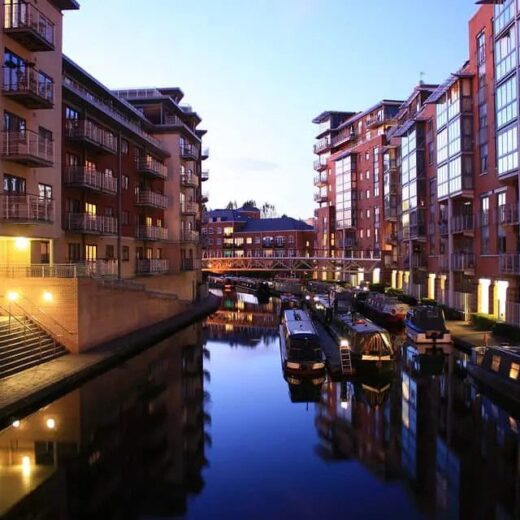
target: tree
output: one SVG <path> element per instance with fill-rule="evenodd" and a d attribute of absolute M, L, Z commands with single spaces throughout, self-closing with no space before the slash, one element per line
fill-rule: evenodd
<path fill-rule="evenodd" d="M 261 217 L 264 218 L 275 218 L 277 215 L 276 209 L 274 204 L 270 204 L 269 202 L 265 202 L 262 206 L 261 211 Z"/>
<path fill-rule="evenodd" d="M 246 200 L 242 205 L 243 208 L 256 208 L 256 201 L 253 199 L 249 199 L 251 200 Z"/>
<path fill-rule="evenodd" d="M 227 204 L 226 209 L 230 210 L 235 209 L 237 209 L 237 205 L 236 201 L 231 201 Z"/>

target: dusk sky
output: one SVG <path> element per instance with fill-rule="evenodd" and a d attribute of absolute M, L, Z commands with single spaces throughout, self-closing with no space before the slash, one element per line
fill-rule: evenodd
<path fill-rule="evenodd" d="M 441 82 L 467 60 L 468 46 L 467 22 L 476 9 L 473 0 L 274 0 L 108 0 L 83 0 L 79 11 L 65 13 L 63 52 L 110 88 L 179 86 L 185 93 L 184 101 L 192 104 L 203 120 L 201 127 L 209 130 L 204 143 L 210 146 L 210 158 L 205 164 L 210 170 L 210 180 L 206 185 L 210 195 L 209 208 L 221 207 L 231 199 L 240 203 L 247 199 L 274 203 L 279 213 L 304 218 L 313 216 L 313 145 L 316 128 L 310 120 L 324 110 L 364 110 L 382 99 L 406 99 L 424 71 L 424 80 L 430 83 Z"/>

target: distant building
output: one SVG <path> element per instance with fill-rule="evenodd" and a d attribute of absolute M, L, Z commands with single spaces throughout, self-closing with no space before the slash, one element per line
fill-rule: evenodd
<path fill-rule="evenodd" d="M 312 256 L 314 252 L 315 232 L 313 227 L 302 221 L 284 215 L 283 217 L 260 219 L 260 210 L 246 207 L 232 210 L 220 209 L 209 211 L 204 216 L 202 229 L 203 241 L 203 250 L 206 255 L 245 257 L 276 256 L 283 257 Z"/>

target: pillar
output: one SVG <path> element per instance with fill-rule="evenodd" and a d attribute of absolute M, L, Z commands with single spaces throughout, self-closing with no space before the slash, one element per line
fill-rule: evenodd
<path fill-rule="evenodd" d="M 494 314 L 498 321 L 505 321 L 506 317 L 507 290 L 509 282 L 507 281 L 500 280 L 495 283 L 494 290 Z"/>
<path fill-rule="evenodd" d="M 430 299 L 434 300 L 435 298 L 435 283 L 436 275 L 433 273 L 429 273 L 428 276 L 427 297 Z"/>
<path fill-rule="evenodd" d="M 397 288 L 397 272 L 395 269 L 391 271 L 391 287 L 395 289 Z"/>
<path fill-rule="evenodd" d="M 374 268 L 372 275 L 372 282 L 373 284 L 377 284 L 380 283 L 380 274 L 381 270 L 378 266 L 377 268 Z"/>
<path fill-rule="evenodd" d="M 397 274 L 397 281 L 396 288 L 398 289 L 402 289 L 403 285 L 403 273 L 402 271 L 398 271 Z"/>
<path fill-rule="evenodd" d="M 489 314 L 489 288 L 491 284 L 491 279 L 484 279 L 480 278 L 478 283 L 477 302 L 477 309 L 478 313 Z"/>
<path fill-rule="evenodd" d="M 357 285 L 360 285 L 364 280 L 364 269 L 362 268 L 358 268 L 357 281 Z"/>

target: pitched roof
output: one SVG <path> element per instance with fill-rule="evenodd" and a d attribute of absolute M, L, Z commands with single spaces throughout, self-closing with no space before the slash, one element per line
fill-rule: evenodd
<path fill-rule="evenodd" d="M 239 231 L 240 233 L 255 232 L 286 231 L 312 231 L 314 228 L 302 221 L 287 216 L 283 216 L 278 218 L 268 218 L 264 219 L 248 220 L 245 226 Z"/>
<path fill-rule="evenodd" d="M 241 222 L 245 222 L 249 220 L 248 216 L 242 214 L 239 210 L 231 209 L 214 209 L 216 210 L 211 210 L 206 213 L 206 216 L 211 219 L 216 218 L 220 218 L 221 221 L 235 222 L 239 221 Z"/>

